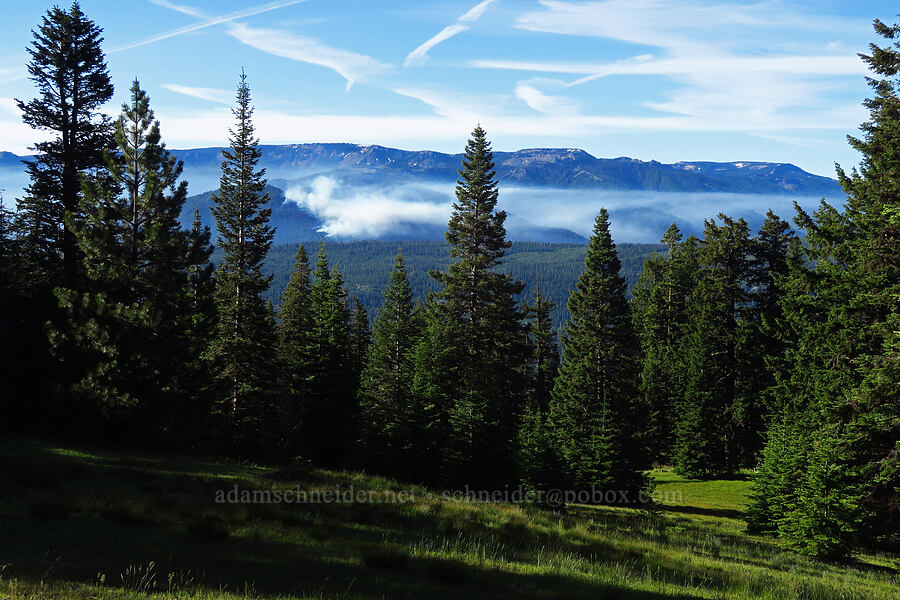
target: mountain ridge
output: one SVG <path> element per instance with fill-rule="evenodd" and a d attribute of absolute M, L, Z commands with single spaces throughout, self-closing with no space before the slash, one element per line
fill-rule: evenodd
<path fill-rule="evenodd" d="M 680 161 L 669 164 L 626 157 L 598 158 L 579 148 L 522 148 L 514 152 L 494 151 L 499 184 L 539 187 L 667 192 L 714 192 L 760 194 L 836 196 L 842 194 L 837 180 L 809 173 L 790 163 L 755 161 L 714 162 L 710 161 Z M 305 143 L 260 146 L 263 152 L 261 163 L 274 177 L 289 178 L 336 172 L 363 181 L 377 181 L 381 176 L 390 175 L 393 180 L 419 180 L 454 181 L 463 155 L 426 150 L 405 150 L 378 145 L 363 145 L 347 143 Z M 219 169 L 222 147 L 170 150 L 185 163 L 186 175 L 195 170 Z M 0 167 L 11 169 L 17 167 L 25 157 L 0 151 Z"/>
<path fill-rule="evenodd" d="M 839 195 L 841 190 L 837 180 L 809 173 L 790 163 L 755 161 L 716 162 L 712 161 L 681 161 L 669 164 L 626 157 L 598 158 L 578 148 L 527 148 L 512 152 L 494 151 L 498 182 L 502 184 L 564 188 L 673 192 L 714 192 L 799 195 Z M 363 174 L 387 173 L 413 178 L 455 180 L 463 154 L 450 154 L 427 150 L 404 150 L 378 145 L 364 145 L 345 143 L 308 143 L 304 144 L 262 145 L 262 166 L 274 171 L 298 171 L 302 174 L 339 171 Z M 218 167 L 220 147 L 172 150 L 189 167 Z"/>

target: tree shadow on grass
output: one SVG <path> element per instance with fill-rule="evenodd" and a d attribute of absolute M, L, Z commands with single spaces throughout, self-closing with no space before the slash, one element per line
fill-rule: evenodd
<path fill-rule="evenodd" d="M 136 457 L 98 453 L 61 452 L 38 446 L 16 447 L 0 443 L 0 564 L 10 564 L 4 575 L 30 581 L 53 579 L 81 582 L 95 581 L 100 572 L 111 586 L 127 583 L 126 570 L 155 562 L 158 584 L 164 588 L 169 573 L 179 573 L 207 590 L 241 590 L 249 581 L 258 592 L 268 595 L 357 595 L 362 597 L 497 598 L 627 598 L 655 600 L 665 597 L 692 599 L 692 595 L 671 596 L 590 582 L 576 569 L 571 575 L 539 573 L 535 549 L 544 547 L 594 563 L 620 566 L 640 583 L 645 556 L 602 541 L 585 546 L 514 523 L 497 526 L 479 521 L 474 513 L 442 514 L 453 509 L 438 505 L 434 513 L 412 513 L 401 504 L 324 504 L 303 506 L 216 504 L 215 491 L 233 486 L 248 487 L 279 484 L 254 475 L 255 470 L 165 457 Z M 318 475 L 332 485 L 360 483 L 360 476 Z M 668 572 L 671 583 L 691 586 L 685 573 Z M 726 586 L 726 580 L 709 579 L 712 585 Z"/>
<path fill-rule="evenodd" d="M 744 512 L 736 509 L 714 508 L 707 508 L 684 505 L 662 504 L 657 504 L 657 508 L 663 512 L 728 518 L 740 520 L 744 517 Z"/>

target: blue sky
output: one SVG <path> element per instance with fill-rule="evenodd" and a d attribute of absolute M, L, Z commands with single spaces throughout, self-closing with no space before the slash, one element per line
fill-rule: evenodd
<path fill-rule="evenodd" d="M 236 81 L 242 66 L 247 73 L 255 103 L 258 132 L 263 143 L 346 142 L 459 152 L 476 121 L 481 121 L 498 151 L 532 147 L 578 147 L 600 157 L 630 156 L 645 160 L 790 161 L 812 172 L 832 176 L 834 161 L 850 167 L 858 160 L 845 141 L 866 116 L 859 103 L 869 94 L 863 64 L 855 55 L 876 39 L 871 27 L 873 17 L 894 23 L 897 4 L 886 1 L 809 0 L 712 2 L 703 0 L 610 0 L 591 2 L 544 0 L 333 1 L 317 0 L 256 2 L 178 0 L 81 1 L 82 10 L 104 29 L 104 44 L 117 95 L 107 110 L 115 115 L 134 76 L 148 91 L 168 145 L 174 148 L 225 145 Z M 4 2 L 0 36 L 0 149 L 24 154 L 37 134 L 20 123 L 12 98 L 29 99 L 35 91 L 23 72 L 30 33 L 52 2 Z"/>

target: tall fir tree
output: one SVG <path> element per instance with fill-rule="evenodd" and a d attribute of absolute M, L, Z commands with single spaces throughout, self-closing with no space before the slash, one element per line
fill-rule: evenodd
<path fill-rule="evenodd" d="M 28 242 L 24 259 L 30 270 L 29 278 L 52 286 L 62 284 L 71 289 L 79 288 L 78 270 L 81 262 L 73 227 L 80 219 L 81 176 L 104 167 L 104 151 L 115 146 L 109 121 L 99 110 L 113 96 L 113 89 L 102 48 L 102 30 L 82 12 L 78 2 L 74 2 L 69 11 L 53 6 L 43 18 L 41 26 L 31 32 L 35 40 L 27 50 L 31 60 L 27 66 L 29 77 L 38 89 L 39 96 L 29 101 L 16 100 L 25 123 L 33 128 L 51 133 L 52 139 L 35 144 L 36 158 L 25 163 L 31 181 L 25 196 L 18 204 L 19 227 Z"/>
<path fill-rule="evenodd" d="M 630 490 L 632 501 L 648 483 L 641 471 L 645 453 L 637 434 L 645 425 L 646 416 L 638 392 L 638 344 L 626 295 L 626 285 L 615 245 L 610 234 L 608 212 L 602 208 L 596 219 L 586 253 L 585 268 L 568 300 L 569 318 L 565 325 L 563 340 L 563 358 L 552 394 L 550 413 L 555 441 L 565 462 L 568 479 L 576 489 Z"/>
<path fill-rule="evenodd" d="M 650 461 L 668 464 L 672 461 L 675 444 L 678 409 L 687 387 L 685 354 L 689 316 L 687 304 L 695 283 L 698 264 L 697 239 L 692 236 L 685 240 L 674 222 L 661 239 L 667 250 L 664 255 L 656 254 L 644 261 L 644 267 L 637 283 L 632 291 L 632 305 L 635 328 L 641 343 L 641 375 L 640 388 L 643 402 L 648 411 L 648 426 L 644 436 Z"/>
<path fill-rule="evenodd" d="M 539 493 L 564 486 L 562 459 L 554 442 L 548 418 L 553 386 L 559 369 L 559 350 L 555 332 L 552 327 L 551 313 L 555 304 L 543 295 L 538 280 L 533 300 L 526 305 L 528 343 L 530 355 L 527 367 L 528 384 L 527 403 L 522 419 L 518 439 L 520 481 L 530 491 Z"/>
<path fill-rule="evenodd" d="M 799 449 L 778 446 L 779 431 L 770 429 L 762 464 L 754 483 L 754 499 L 750 509 L 752 527 L 777 530 L 787 543 L 808 554 L 831 558 L 845 558 L 857 544 L 891 550 L 900 546 L 900 520 L 896 508 L 900 490 L 900 357 L 897 351 L 900 285 L 900 171 L 895 152 L 900 142 L 900 43 L 893 41 L 883 48 L 871 43 L 869 55 L 861 55 L 875 76 L 867 79 L 875 94 L 864 102 L 870 117 L 861 127 L 863 137 L 848 139 L 862 157 L 860 167 L 849 173 L 838 167 L 838 177 L 848 197 L 843 213 L 824 202 L 812 216 L 798 208 L 797 226 L 805 231 L 805 259 L 815 266 L 811 272 L 796 271 L 781 302 L 785 324 L 798 339 L 794 347 L 787 350 L 787 368 L 776 370 L 777 403 L 786 420 L 805 424 Z M 785 463 L 791 467 L 786 477 L 795 482 L 788 493 L 774 497 L 770 473 L 782 471 Z M 900 37 L 900 25 L 888 26 L 876 19 L 875 32 L 890 41 Z M 789 453 L 803 457 L 796 461 Z"/>
<path fill-rule="evenodd" d="M 420 325 L 414 317 L 414 298 L 402 254 L 398 253 L 373 329 L 373 342 L 368 352 L 362 376 L 360 392 L 361 440 L 367 458 L 366 462 L 380 472 L 407 480 L 420 481 L 428 479 L 423 459 L 431 452 L 427 431 L 428 417 L 417 395 L 413 393 L 414 363 L 414 351 L 420 335 Z"/>
<path fill-rule="evenodd" d="M 80 255 L 74 233 L 66 222 L 80 218 L 80 180 L 83 174 L 95 173 L 104 166 L 104 151 L 115 146 L 109 119 L 100 112 L 100 107 L 112 97 L 113 91 L 101 45 L 101 29 L 85 16 L 77 2 L 67 10 L 55 6 L 47 11 L 38 27 L 32 31 L 33 40 L 28 48 L 27 73 L 37 89 L 37 96 L 29 101 L 16 100 L 25 124 L 41 132 L 42 141 L 34 145 L 35 158 L 26 162 L 25 168 L 30 180 L 23 197 L 17 199 L 13 227 L 17 244 L 18 299 L 10 315 L 11 321 L 7 346 L 16 349 L 7 362 L 7 384 L 17 390 L 14 395 L 25 400 L 17 405 L 18 418 L 10 411 L 10 420 L 25 425 L 30 422 L 68 421 L 73 406 L 62 390 L 79 377 L 79 369 L 73 364 L 63 364 L 52 355 L 45 330 L 48 321 L 58 328 L 64 326 L 65 318 L 51 290 L 58 285 L 79 286 Z"/>
<path fill-rule="evenodd" d="M 350 316 L 349 331 L 349 344 L 352 384 L 354 388 L 359 388 L 361 374 L 364 367 L 369 347 L 372 341 L 372 333 L 368 314 L 365 307 L 358 298 L 354 296 L 351 304 L 348 308 Z"/>
<path fill-rule="evenodd" d="M 342 274 L 336 269 L 330 268 L 323 241 L 318 254 L 310 296 L 311 324 L 311 360 L 309 378 L 309 396 L 306 401 L 307 418 L 303 435 L 306 457 L 318 464 L 337 466 L 346 459 L 356 437 L 354 426 L 357 421 L 357 386 L 353 379 L 350 318 Z"/>
<path fill-rule="evenodd" d="M 689 477 L 706 478 L 722 475 L 735 467 L 733 460 L 741 455 L 738 432 L 746 425 L 747 404 L 755 400 L 740 394 L 742 382 L 741 357 L 748 340 L 739 315 L 748 305 L 747 283 L 751 243 L 747 223 L 742 219 L 735 220 L 720 213 L 721 226 L 711 219 L 706 222 L 700 254 L 701 265 L 696 286 L 689 301 L 690 321 L 686 352 L 687 368 L 687 384 L 680 408 L 675 455 L 677 471 Z"/>
<path fill-rule="evenodd" d="M 546 417 L 551 397 L 551 393 L 559 367 L 559 351 L 556 334 L 553 327 L 551 314 L 555 306 L 554 302 L 542 294 L 539 280 L 535 289 L 533 300 L 524 307 L 527 320 L 527 336 L 530 357 L 528 361 L 528 404 Z"/>
<path fill-rule="evenodd" d="M 293 455 L 302 452 L 301 438 L 306 417 L 305 410 L 310 394 L 310 386 L 311 366 L 315 359 L 313 353 L 311 291 L 311 276 L 308 253 L 301 243 L 295 256 L 295 262 L 287 284 L 281 295 L 281 305 L 279 331 L 279 354 L 286 381 L 286 397 L 283 409 L 284 443 Z"/>
<path fill-rule="evenodd" d="M 187 194 L 186 182 L 179 182 L 183 166 L 166 149 L 147 96 L 136 80 L 131 87 L 131 95 L 115 125 L 116 152 L 107 155 L 107 172 L 84 182 L 80 219 L 68 218 L 68 225 L 76 237 L 84 259 L 82 291 L 58 287 L 57 294 L 68 315 L 69 325 L 58 330 L 52 341 L 67 360 L 80 356 L 85 370 L 75 388 L 99 405 L 115 411 L 122 407 L 137 407 L 140 416 L 133 420 L 165 430 L 174 418 L 169 409 L 177 405 L 175 398 L 183 398 L 182 368 L 190 358 L 183 330 L 190 311 L 186 304 L 188 238 L 177 221 Z"/>
<path fill-rule="evenodd" d="M 761 448 L 767 423 L 773 415 L 774 403 L 772 397 L 775 380 L 772 372 L 782 366 L 787 350 L 794 343 L 789 328 L 784 327 L 784 317 L 781 302 L 788 285 L 788 280 L 792 270 L 806 267 L 799 260 L 800 242 L 788 223 L 770 210 L 752 242 L 748 282 L 750 308 L 742 313 L 746 321 L 747 343 L 742 354 L 743 389 L 741 393 L 748 398 L 745 413 L 746 422 L 736 441 L 743 454 L 739 460 L 744 466 L 753 464 Z"/>
<path fill-rule="evenodd" d="M 252 439 L 263 432 L 270 417 L 272 382 L 274 378 L 273 343 L 275 336 L 269 314 L 261 295 L 270 285 L 271 277 L 263 274 L 263 262 L 271 246 L 274 232 L 269 223 L 271 212 L 264 176 L 265 170 L 257 167 L 262 153 L 253 124 L 250 92 L 245 75 L 242 71 L 236 95 L 236 107 L 232 109 L 236 125 L 229 129 L 230 148 L 223 150 L 222 172 L 219 189 L 212 195 L 212 211 L 218 231 L 218 245 L 222 251 L 222 258 L 216 274 L 216 298 L 218 329 L 210 348 L 210 355 L 216 365 L 221 385 L 221 412 L 231 430 L 232 439 L 243 449 L 259 444 Z"/>
<path fill-rule="evenodd" d="M 428 343 L 441 343 L 445 348 L 428 356 L 431 371 L 423 371 L 425 398 L 447 413 L 444 421 L 449 429 L 444 455 L 446 476 L 455 483 L 491 486 L 517 481 L 515 444 L 524 401 L 525 384 L 523 367 L 526 353 L 521 323 L 522 315 L 515 299 L 525 286 L 498 269 L 510 243 L 506 241 L 505 212 L 496 210 L 498 195 L 492 152 L 484 130 L 478 125 L 467 143 L 456 189 L 456 198 L 446 234 L 452 261 L 446 272 L 431 272 L 433 276 L 443 287 L 434 299 L 433 326 L 443 328 L 442 332 L 434 332 Z"/>
<path fill-rule="evenodd" d="M 212 410 L 212 395 L 215 385 L 209 375 L 211 365 L 207 352 L 216 332 L 215 267 L 210 260 L 215 247 L 211 243 L 211 232 L 209 227 L 202 224 L 200 212 L 195 207 L 191 228 L 187 232 L 187 251 L 185 262 L 187 280 L 183 300 L 184 307 L 181 330 L 187 349 L 187 359 L 182 370 L 181 385 L 188 395 L 190 400 L 183 423 L 188 428 L 195 428 L 200 424 L 205 430 L 209 427 L 208 418 Z M 184 429 L 179 436 L 186 439 L 197 434 Z"/>

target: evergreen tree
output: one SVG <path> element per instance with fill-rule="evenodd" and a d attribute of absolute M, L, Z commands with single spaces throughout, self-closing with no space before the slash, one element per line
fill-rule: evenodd
<path fill-rule="evenodd" d="M 686 241 L 674 223 L 668 229 L 661 240 L 668 250 L 665 255 L 655 254 L 646 260 L 639 279 L 632 292 L 632 305 L 635 327 L 641 343 L 642 359 L 640 388 L 643 402 L 649 412 L 648 427 L 644 437 L 651 461 L 668 463 L 673 457 L 678 410 L 687 386 L 687 363 L 685 359 L 689 317 L 687 302 L 693 290 L 698 265 L 697 240 L 692 235 Z"/>
<path fill-rule="evenodd" d="M 525 306 L 525 311 L 528 318 L 527 329 L 529 350 L 527 404 L 523 414 L 518 438 L 519 454 L 519 469 L 521 480 L 526 489 L 537 494 L 565 486 L 565 480 L 561 475 L 564 471 L 562 459 L 554 443 L 548 416 L 553 386 L 559 367 L 559 350 L 555 332 L 552 328 L 551 315 L 554 303 L 543 295 L 538 281 L 533 301 Z M 541 503 L 547 500 L 538 494 L 535 498 Z"/>
<path fill-rule="evenodd" d="M 795 508 L 794 497 L 798 476 L 805 464 L 805 453 L 807 449 L 807 439 L 810 434 L 807 421 L 792 413 L 783 413 L 772 418 L 766 433 L 766 442 L 762 451 L 761 462 L 754 476 L 747 514 L 748 530 L 754 533 L 776 533 L 781 523 L 787 523 L 786 515 Z"/>
<path fill-rule="evenodd" d="M 318 464 L 336 465 L 343 461 L 355 438 L 354 426 L 357 418 L 356 384 L 353 380 L 353 368 L 351 357 L 349 315 L 342 275 L 337 269 L 330 269 L 324 243 L 322 243 L 318 254 L 310 296 L 311 326 L 310 338 L 311 344 L 309 382 L 309 394 L 306 411 L 307 419 L 303 437 L 306 447 L 305 455 Z"/>
<path fill-rule="evenodd" d="M 775 381 L 772 373 L 783 361 L 787 347 L 792 344 L 788 329 L 783 327 L 784 316 L 781 305 L 791 270 L 805 267 L 797 261 L 799 240 L 786 222 L 770 210 L 757 235 L 752 241 L 750 268 L 748 281 L 750 308 L 742 313 L 746 320 L 747 342 L 742 358 L 743 386 L 742 394 L 748 399 L 745 412 L 746 422 L 736 445 L 743 452 L 742 464 L 752 464 L 760 449 L 765 426 L 774 408 L 770 399 Z"/>
<path fill-rule="evenodd" d="M 431 450 L 428 445 L 426 428 L 428 417 L 417 397 L 412 391 L 414 372 L 414 350 L 420 334 L 419 324 L 414 317 L 413 295 L 402 254 L 398 253 L 380 309 L 374 323 L 372 344 L 368 351 L 360 389 L 362 440 L 368 463 L 381 472 L 406 479 L 424 480 L 428 474 L 421 471 L 423 457 Z"/>
<path fill-rule="evenodd" d="M 229 129 L 230 147 L 223 151 L 222 174 L 218 191 L 213 194 L 213 212 L 219 236 L 217 244 L 222 250 L 222 259 L 216 274 L 216 298 L 218 329 L 211 345 L 211 356 L 217 367 L 222 388 L 221 405 L 236 441 L 261 433 L 266 420 L 273 373 L 273 342 L 275 335 L 271 327 L 271 319 L 261 295 L 269 286 L 271 277 L 263 274 L 262 265 L 271 245 L 274 231 L 269 225 L 271 210 L 265 188 L 264 169 L 258 169 L 261 152 L 252 121 L 249 86 L 242 71 L 232 112 L 236 127 Z"/>
<path fill-rule="evenodd" d="M 876 76 L 868 79 L 875 96 L 864 101 L 870 119 L 862 125 L 863 137 L 848 140 L 862 155 L 861 167 L 848 174 L 838 167 L 838 176 L 849 198 L 843 213 L 823 202 L 812 216 L 798 209 L 797 225 L 806 232 L 806 259 L 815 265 L 813 272 L 798 271 L 788 280 L 788 290 L 782 301 L 785 323 L 798 340 L 787 353 L 788 369 L 775 370 L 777 402 L 789 419 L 802 420 L 806 431 L 801 459 L 789 476 L 801 484 L 774 507 L 766 507 L 760 497 L 769 489 L 765 477 L 754 481 L 758 492 L 750 511 L 760 517 L 752 525 L 772 529 L 772 519 L 788 543 L 807 553 L 828 558 L 843 558 L 858 544 L 885 549 L 900 546 L 900 520 L 895 509 L 900 488 L 898 441 L 900 437 L 900 362 L 897 351 L 900 284 L 900 229 L 897 217 L 900 194 L 900 171 L 895 153 L 900 141 L 900 44 L 894 42 L 883 48 L 872 43 L 870 55 L 861 55 Z M 766 474 L 785 461 L 785 454 L 767 449 L 760 473 Z M 889 26 L 875 20 L 875 32 L 892 41 L 900 34 L 900 25 Z"/>
<path fill-rule="evenodd" d="M 68 225 L 76 236 L 83 257 L 84 291 L 58 287 L 57 295 L 69 318 L 69 325 L 53 334 L 54 347 L 69 360 L 81 357 L 85 370 L 75 388 L 107 408 L 135 405 L 141 410 L 140 421 L 164 429 L 173 417 L 168 408 L 183 392 L 181 375 L 184 364 L 190 360 L 183 331 L 189 311 L 184 302 L 187 283 L 186 265 L 189 243 L 177 220 L 186 197 L 186 182 L 178 182 L 183 168 L 161 141 L 159 124 L 149 106 L 149 99 L 136 80 L 132 85 L 130 101 L 124 105 L 114 128 L 118 151 L 107 156 L 107 173 L 84 182 L 80 220 L 70 218 Z"/>
<path fill-rule="evenodd" d="M 216 332 L 215 267 L 210 261 L 214 248 L 211 242 L 211 232 L 209 227 L 202 224 L 199 209 L 195 209 L 191 228 L 187 233 L 187 252 L 185 263 L 187 280 L 183 301 L 184 307 L 183 324 L 181 332 L 187 349 L 187 360 L 184 365 L 181 385 L 191 399 L 191 413 L 183 420 L 186 427 L 196 427 L 209 416 L 211 409 L 211 393 L 214 386 L 209 375 L 211 365 L 207 352 Z M 186 439 L 191 433 L 185 429 L 181 435 Z"/>
<path fill-rule="evenodd" d="M 453 261 L 446 272 L 431 273 L 443 287 L 435 299 L 433 326 L 445 328 L 430 341 L 444 343 L 444 349 L 427 358 L 432 370 L 423 372 L 426 400 L 445 409 L 449 436 L 444 456 L 447 476 L 454 482 L 488 486 L 516 482 L 516 440 L 524 399 L 523 368 L 526 348 L 523 343 L 522 316 L 515 299 L 524 286 L 498 269 L 510 243 L 505 240 L 505 212 L 496 210 L 498 195 L 492 152 L 484 130 L 478 125 L 468 141 L 456 189 L 456 199 L 446 235 Z"/>
<path fill-rule="evenodd" d="M 367 311 L 358 298 L 354 296 L 349 312 L 350 316 L 349 343 L 352 379 L 354 388 L 358 388 L 367 353 L 372 340 L 372 335 Z"/>
<path fill-rule="evenodd" d="M 565 326 L 563 358 L 553 391 L 550 412 L 555 441 L 564 459 L 570 481 L 576 489 L 631 490 L 632 500 L 647 483 L 641 471 L 644 454 L 636 435 L 644 426 L 646 416 L 639 400 L 637 366 L 638 346 L 626 297 L 626 282 L 620 273 L 621 265 L 609 229 L 608 212 L 602 208 L 596 219 L 586 254 L 584 270 L 570 296 L 568 304 L 570 316 Z"/>
<path fill-rule="evenodd" d="M 687 384 L 677 427 L 676 466 L 680 473 L 689 477 L 707 478 L 718 476 L 734 468 L 735 457 L 743 456 L 735 433 L 745 427 L 748 404 L 755 400 L 741 394 L 741 357 L 748 342 L 747 333 L 739 316 L 747 307 L 748 298 L 746 282 L 749 275 L 750 245 L 749 230 L 744 219 L 735 220 L 720 213 L 721 225 L 707 220 L 700 255 L 702 269 L 687 308 L 691 316 L 687 347 Z"/>
<path fill-rule="evenodd" d="M 311 292 L 311 274 L 308 255 L 305 248 L 301 243 L 296 254 L 294 266 L 287 285 L 281 295 L 281 304 L 279 334 L 279 349 L 280 359 L 285 372 L 287 388 L 287 401 L 284 412 L 285 445 L 295 451 L 303 448 L 300 440 L 306 416 L 304 413 L 310 394 L 309 380 L 311 372 L 311 366 L 315 359 L 313 355 Z"/>
<path fill-rule="evenodd" d="M 529 386 L 528 401 L 530 406 L 545 416 L 547 415 L 553 384 L 559 368 L 559 350 L 555 332 L 552 328 L 551 312 L 556 304 L 541 293 L 540 285 L 538 281 L 533 301 L 524 307 L 528 319 L 527 332 L 530 352 L 529 367 Z"/>
<path fill-rule="evenodd" d="M 28 102 L 17 100 L 24 122 L 33 128 L 53 133 L 52 139 L 35 144 L 36 158 L 25 165 L 31 182 L 18 206 L 18 227 L 28 242 L 24 249 L 30 279 L 52 285 L 62 284 L 73 290 L 79 286 L 77 274 L 80 261 L 76 238 L 72 229 L 80 219 L 80 176 L 104 167 L 104 151 L 114 146 L 108 119 L 98 111 L 114 94 L 101 45 L 101 29 L 85 16 L 75 1 L 68 11 L 53 6 L 44 17 L 40 27 L 32 32 L 34 40 L 27 50 L 30 57 L 28 72 L 40 95 Z M 58 263 L 57 255 L 62 256 L 62 265 Z"/>

